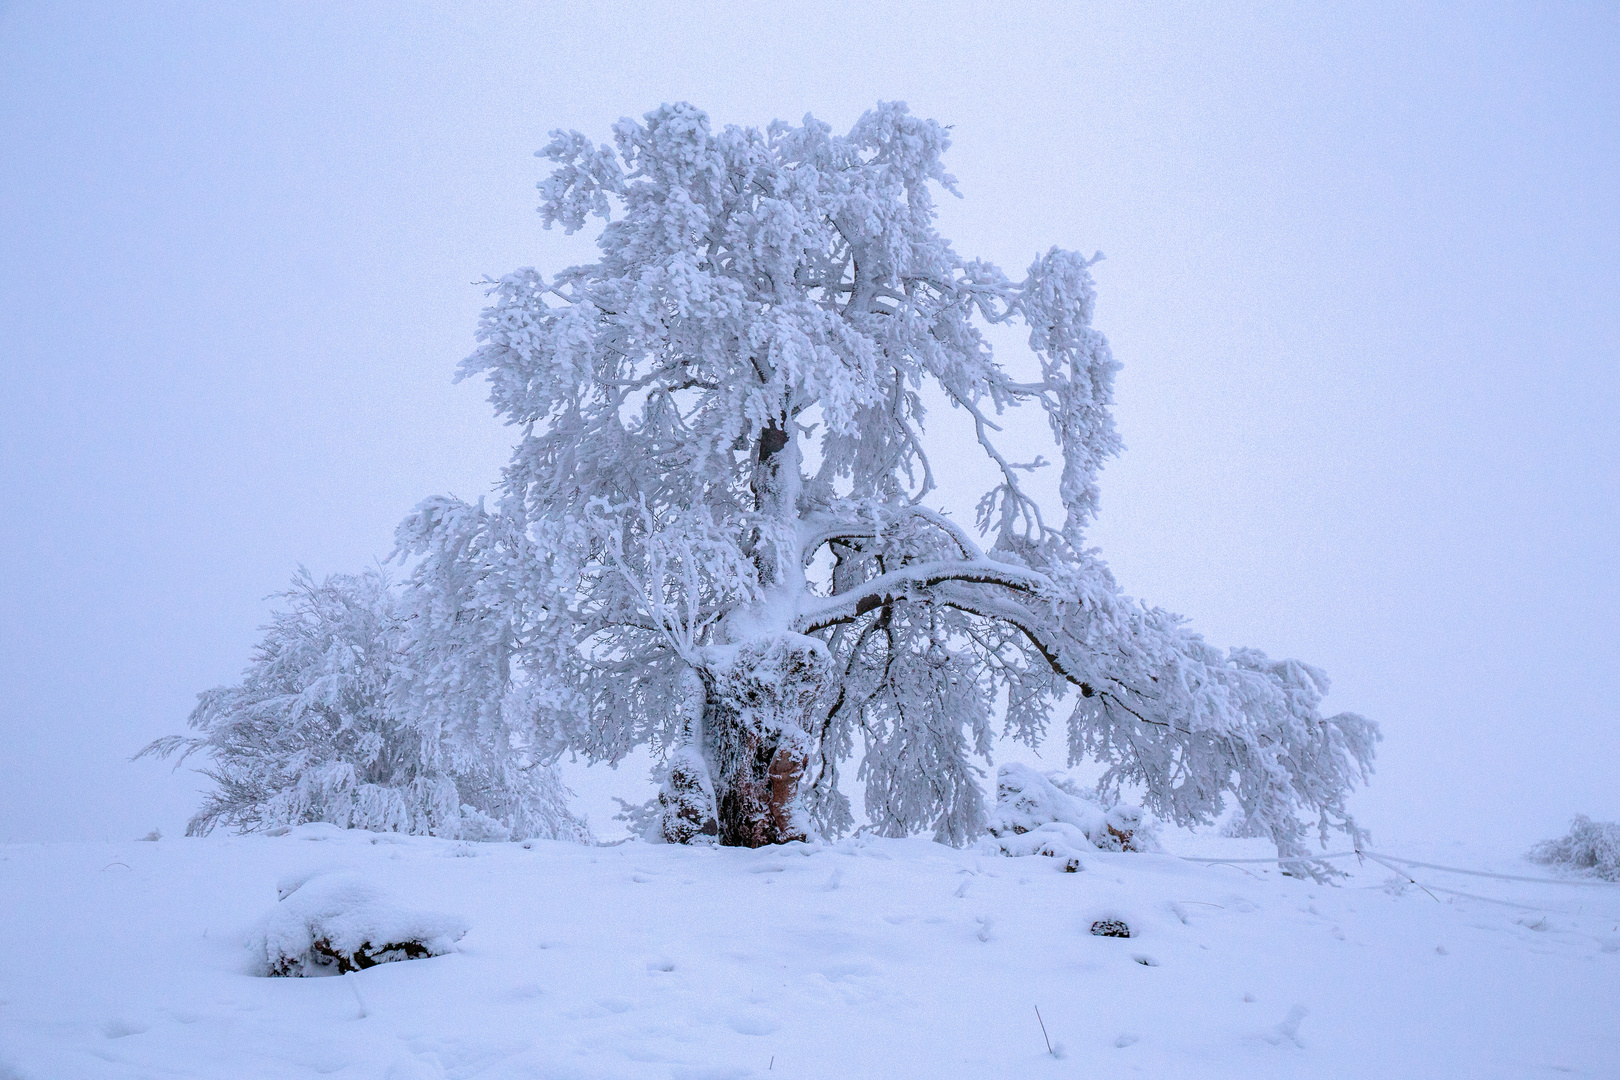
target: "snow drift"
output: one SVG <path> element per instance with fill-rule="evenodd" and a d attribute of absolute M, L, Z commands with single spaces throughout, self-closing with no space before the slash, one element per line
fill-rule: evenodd
<path fill-rule="evenodd" d="M 1614 1077 L 1620 1046 L 1613 1005 L 1620 994 L 1620 888 L 1585 880 L 1580 887 L 1414 872 L 1436 894 L 1386 888 L 1387 868 L 1350 861 L 1336 888 L 1282 875 L 1273 865 L 1203 866 L 1162 853 L 1091 852 L 1084 874 L 1058 873 L 1049 860 L 1009 859 L 914 839 L 871 838 L 755 850 L 630 842 L 604 848 L 554 841 L 488 844 L 305 827 L 306 833 L 96 844 L 0 844 L 0 1077 L 34 1080 L 151 1080 L 158 1077 L 396 1080 L 577 1078 L 581 1080 L 1050 1080 L 1190 1077 L 1202 1080 Z M 411 904 L 463 914 L 472 928 L 449 955 L 427 962 L 384 964 L 336 979 L 244 978 L 241 933 L 284 886 L 303 905 L 342 874 L 357 876 Z M 1534 873 L 1513 851 L 1399 843 L 1404 856 L 1521 876 Z M 1164 832 L 1176 853 L 1247 859 L 1269 854 L 1268 843 Z M 1130 938 L 1091 933 L 1109 919 L 1126 925 Z"/>

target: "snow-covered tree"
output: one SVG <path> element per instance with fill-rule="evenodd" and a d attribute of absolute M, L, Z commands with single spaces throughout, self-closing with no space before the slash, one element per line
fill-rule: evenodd
<path fill-rule="evenodd" d="M 487 627 L 505 643 L 505 695 L 520 694 L 534 719 L 536 743 L 612 762 L 645 743 L 666 754 L 665 834 L 750 846 L 845 830 L 853 822 L 838 771 L 858 750 L 868 820 L 887 835 L 930 828 L 941 841 L 965 842 L 986 825 L 980 778 L 998 713 L 1012 736 L 1034 743 L 1045 735 L 1053 709 L 1066 708 L 1069 758 L 1105 762 L 1104 788 L 1139 785 L 1146 806 L 1178 824 L 1212 820 L 1228 797 L 1287 854 L 1303 854 L 1302 808 L 1320 829 L 1355 829 L 1342 800 L 1369 771 L 1377 727 L 1355 714 L 1320 715 L 1325 676 L 1300 662 L 1209 646 L 1177 616 L 1126 597 L 1086 541 L 1103 462 L 1120 449 L 1110 411 L 1116 363 L 1093 318 L 1092 260 L 1055 248 L 1037 256 L 1020 282 L 983 260 L 962 258 L 936 229 L 933 189 L 957 190 L 942 164 L 947 130 L 883 103 L 840 137 L 821 121 L 714 130 L 704 112 L 682 103 L 616 125 L 611 146 L 559 131 L 543 153 L 556 167 L 541 185 L 543 220 L 572 232 L 600 217 L 599 259 L 549 276 L 527 268 L 500 278 L 461 376 L 486 375 L 497 414 L 522 431 L 492 511 L 447 499 L 428 502 L 400 530 L 401 547 L 464 583 L 445 627 Z M 925 390 L 960 411 L 999 478 L 979 502 L 975 531 L 940 511 L 924 435 Z M 1047 422 L 1057 451 L 1057 518 L 1028 487 L 1032 465 L 1009 460 L 997 439 L 1001 423 Z M 1020 371 L 994 356 L 983 327 L 1021 324 L 1032 352 Z"/>
<path fill-rule="evenodd" d="M 138 754 L 185 758 L 200 752 L 210 763 L 201 771 L 217 784 L 188 826 L 188 834 L 203 835 L 222 824 L 245 832 L 323 820 L 342 827 L 479 839 L 540 837 L 583 839 L 585 827 L 569 813 L 556 771 L 526 754 L 517 728 L 504 719 L 501 699 L 479 678 L 485 655 L 437 629 L 428 648 L 419 630 L 443 604 L 428 592 L 440 582 L 423 572 L 403 594 L 378 573 L 333 576 L 318 584 L 302 570 L 282 596 L 288 608 L 275 614 L 241 683 L 203 692 L 189 722 L 200 734 L 159 739 Z M 444 705 L 436 674 L 446 669 L 462 674 L 476 704 L 467 717 Z"/>
<path fill-rule="evenodd" d="M 1538 842 L 1529 853 L 1529 858 L 1540 863 L 1586 873 L 1611 881 L 1620 881 L 1620 822 L 1594 821 L 1585 814 L 1577 814 L 1572 822 L 1571 829 L 1564 837 Z"/>

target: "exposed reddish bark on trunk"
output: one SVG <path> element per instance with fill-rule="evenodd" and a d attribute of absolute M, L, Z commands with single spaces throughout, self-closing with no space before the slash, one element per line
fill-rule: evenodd
<path fill-rule="evenodd" d="M 744 645 L 728 666 L 702 673 L 707 692 L 703 728 L 704 750 L 712 775 L 719 841 L 722 845 L 753 847 L 808 839 L 807 829 L 799 814 L 799 786 L 806 769 L 805 719 L 816 698 L 827 657 L 819 642 L 796 635 L 785 635 Z"/>
<path fill-rule="evenodd" d="M 699 672 L 705 688 L 701 749 L 712 779 L 718 838 L 721 845 L 753 847 L 808 839 L 799 810 L 799 785 L 807 767 L 806 736 L 808 716 L 828 667 L 823 643 L 796 633 L 770 632 L 739 643 L 732 654 Z M 786 411 L 760 429 L 751 484 L 756 510 L 763 520 L 790 520 L 795 511 L 798 460 L 791 433 L 791 419 Z M 781 577 L 796 568 L 797 551 L 778 547 L 791 532 L 756 528 L 749 540 L 761 588 L 767 591 L 782 585 Z"/>
<path fill-rule="evenodd" d="M 772 828 L 777 836 L 800 840 L 807 839 L 793 818 L 799 783 L 807 765 L 807 755 L 795 747 L 785 746 L 778 749 L 772 759 L 769 769 L 769 805 Z"/>
<path fill-rule="evenodd" d="M 743 731 L 739 740 L 741 753 L 734 769 L 717 782 L 718 837 L 721 845 L 752 847 L 806 840 L 808 835 L 793 815 L 799 781 L 804 771 L 806 757 L 792 746 L 781 746 L 760 731 Z"/>

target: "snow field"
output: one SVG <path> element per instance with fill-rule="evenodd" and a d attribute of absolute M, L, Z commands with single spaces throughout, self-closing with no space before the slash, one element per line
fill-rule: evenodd
<path fill-rule="evenodd" d="M 938 1077 L 1494 1077 L 1620 1075 L 1620 892 L 1492 881 L 1445 882 L 1506 903 L 1429 896 L 1370 864 L 1336 889 L 1255 867 L 1199 866 L 1165 854 L 1088 852 L 1082 873 L 1062 874 L 1052 858 L 1008 858 L 916 840 L 861 840 L 750 851 L 630 844 L 596 849 L 557 842 L 473 844 L 306 827 L 283 837 L 224 837 L 115 844 L 7 845 L 0 853 L 0 1076 L 10 1080 L 147 1077 L 533 1078 Z M 472 927 L 453 953 L 324 979 L 255 978 L 246 940 L 276 903 L 277 883 L 315 870 L 356 873 L 408 907 L 449 913 Z M 1261 842 L 1182 838 L 1183 854 L 1263 855 Z M 1121 917 L 1134 931 L 1129 940 L 1091 936 L 1092 921 Z M 1048 1055 L 1034 1011 L 1037 1005 L 1058 1055 Z"/>

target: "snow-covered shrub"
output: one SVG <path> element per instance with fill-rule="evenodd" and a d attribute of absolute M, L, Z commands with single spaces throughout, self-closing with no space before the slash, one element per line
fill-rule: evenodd
<path fill-rule="evenodd" d="M 1044 775 L 1025 764 L 1009 763 L 998 768 L 996 800 L 989 830 L 1003 853 L 1014 856 L 1039 855 L 1070 858 L 1083 851 L 1148 851 L 1157 849 L 1156 824 L 1138 807 L 1122 803 L 1107 808 L 1072 781 L 1057 773 Z"/>
<path fill-rule="evenodd" d="M 631 835 L 648 842 L 686 844 L 717 842 L 718 826 L 713 788 L 702 757 L 690 743 L 678 746 L 668 761 L 654 767 L 652 777 L 658 789 L 655 797 L 642 803 L 632 803 L 620 798 L 614 798 L 622 810 L 614 819 L 626 822 Z"/>
<path fill-rule="evenodd" d="M 331 872 L 284 879 L 278 886 L 278 900 L 250 944 L 265 973 L 274 976 L 307 976 L 345 973 L 389 962 L 447 954 L 469 928 L 462 919 L 438 913 L 414 911 L 396 904 L 382 889 L 355 872 Z"/>
<path fill-rule="evenodd" d="M 705 837 L 716 837 L 718 830 L 714 793 L 705 762 L 693 746 L 688 745 L 678 748 L 672 756 L 667 780 L 661 787 L 657 798 L 660 806 L 659 829 L 661 839 L 673 843 L 690 843 Z"/>
<path fill-rule="evenodd" d="M 1531 849 L 1529 856 L 1532 860 L 1548 865 L 1586 872 L 1609 881 L 1620 881 L 1620 822 L 1595 822 L 1585 815 L 1576 815 L 1568 834 L 1564 837 L 1540 842 Z"/>
<path fill-rule="evenodd" d="M 496 713 L 474 732 L 443 721 L 420 690 L 420 672 L 430 658 L 454 653 L 454 641 L 440 640 L 435 650 L 413 649 L 413 607 L 426 606 L 426 587 L 416 582 L 402 592 L 378 572 L 333 576 L 318 584 L 303 570 L 283 595 L 288 608 L 274 615 L 241 682 L 202 693 L 189 723 L 200 735 L 160 738 L 140 755 L 203 754 L 210 762 L 202 772 L 217 783 L 188 825 L 188 835 L 203 835 L 222 824 L 247 833 L 317 821 L 352 828 L 487 840 L 539 837 L 584 839 L 587 831 L 566 807 L 566 793 L 553 769 L 526 754 L 522 729 Z"/>

